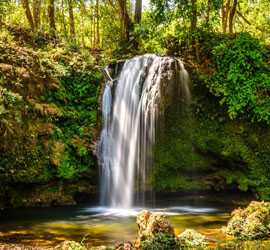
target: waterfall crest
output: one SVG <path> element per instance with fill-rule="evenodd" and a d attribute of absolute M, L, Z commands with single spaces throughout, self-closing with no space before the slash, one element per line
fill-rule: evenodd
<path fill-rule="evenodd" d="M 188 100 L 190 96 L 188 84 L 189 80 L 188 74 L 180 60 L 169 57 L 162 57 L 154 55 L 143 55 L 126 61 L 124 65 L 118 80 L 113 80 L 111 76 L 108 67 L 104 69 L 106 79 L 102 97 L 102 103 L 103 125 L 98 151 L 98 158 L 100 166 L 101 188 L 101 201 L 102 205 L 116 208 L 128 209 L 132 207 L 134 203 L 134 192 L 139 190 L 143 192 L 148 187 L 154 165 L 154 157 L 155 129 L 158 123 L 159 118 L 166 106 L 170 105 L 176 92 L 181 96 L 185 96 Z"/>

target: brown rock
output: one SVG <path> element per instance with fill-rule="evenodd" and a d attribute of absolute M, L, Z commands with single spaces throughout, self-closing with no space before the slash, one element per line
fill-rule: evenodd
<path fill-rule="evenodd" d="M 52 145 L 51 144 L 51 149 L 52 153 L 50 159 L 51 163 L 56 166 L 60 167 L 63 159 L 64 158 L 64 154 L 65 144 L 59 141 L 54 141 Z"/>
<path fill-rule="evenodd" d="M 45 123 L 43 124 L 38 128 L 37 132 L 39 136 L 52 135 L 54 134 L 54 127 L 55 127 L 53 123 Z"/>
<path fill-rule="evenodd" d="M 157 233 L 164 233 L 172 236 L 173 237 L 175 236 L 174 232 L 174 228 L 170 222 L 170 221 L 165 218 L 165 214 L 163 213 L 153 213 L 149 211 L 145 210 L 142 210 L 137 216 L 137 220 L 136 220 L 139 230 L 139 236 L 140 240 L 144 240 L 148 237 L 152 237 Z"/>
<path fill-rule="evenodd" d="M 58 117 L 62 116 L 62 113 L 60 109 L 54 104 L 41 104 L 32 99 L 29 99 L 29 101 L 33 106 L 34 104 L 34 110 L 38 111 L 41 115 L 46 117 L 53 116 Z"/>
<path fill-rule="evenodd" d="M 139 249 L 132 244 L 132 243 L 121 243 L 115 246 L 115 250 L 135 250 Z"/>

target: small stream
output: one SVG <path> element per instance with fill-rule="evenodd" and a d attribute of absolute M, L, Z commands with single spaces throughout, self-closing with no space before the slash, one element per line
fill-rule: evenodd
<path fill-rule="evenodd" d="M 44 246 L 55 245 L 65 240 L 73 240 L 79 242 L 86 236 L 84 243 L 90 246 L 105 245 L 114 245 L 120 242 L 126 241 L 135 242 L 138 233 L 137 231 L 136 218 L 137 212 L 145 208 L 129 209 L 130 210 L 110 209 L 102 207 L 91 207 L 76 206 L 72 207 L 31 208 L 9 209 L 0 211 L 0 242 L 13 243 L 22 243 L 28 245 Z M 148 209 L 152 211 L 161 211 L 166 213 L 174 226 L 176 235 L 188 228 L 194 229 L 208 237 L 216 239 L 219 242 L 223 242 L 225 239 L 219 228 L 226 225 L 229 218 L 229 214 L 232 209 L 231 205 L 205 202 L 186 202 L 182 200 L 163 200 L 157 207 Z M 164 204 L 168 205 L 164 209 Z"/>

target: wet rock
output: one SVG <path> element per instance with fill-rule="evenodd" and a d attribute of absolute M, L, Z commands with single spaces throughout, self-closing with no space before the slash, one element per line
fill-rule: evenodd
<path fill-rule="evenodd" d="M 54 128 L 55 128 L 54 124 L 50 123 L 45 123 L 41 125 L 37 130 L 37 134 L 40 136 L 44 136 L 49 135 L 49 136 L 54 134 Z"/>
<path fill-rule="evenodd" d="M 178 237 L 179 240 L 181 245 L 184 245 L 188 247 L 194 247 L 201 246 L 206 244 L 205 240 L 205 236 L 199 233 L 192 229 L 186 229 L 183 233 L 179 234 Z"/>
<path fill-rule="evenodd" d="M 170 222 L 171 221 L 167 220 L 164 213 L 153 213 L 149 211 L 145 210 L 142 210 L 137 216 L 137 220 L 136 220 L 139 230 L 139 237 L 141 241 L 142 241 L 149 237 L 153 237 L 156 233 L 163 233 L 174 237 L 174 228 Z"/>
<path fill-rule="evenodd" d="M 45 117 L 49 117 L 52 116 L 57 117 L 61 117 L 62 115 L 62 111 L 54 104 L 53 103 L 49 104 L 43 104 L 39 103 L 32 99 L 29 99 L 30 105 L 31 103 L 34 107 L 34 111 L 35 110 L 41 115 Z"/>
<path fill-rule="evenodd" d="M 232 216 L 230 220 L 226 229 L 227 234 L 230 235 L 241 238 L 251 240 L 259 239 L 270 238 L 270 202 L 260 202 L 252 201 L 247 208 L 234 210 L 231 215 Z"/>
<path fill-rule="evenodd" d="M 27 187 L 25 186 L 19 186 L 15 188 L 9 193 L 10 197 L 9 203 L 10 203 L 12 207 L 31 207 L 40 206 L 63 205 L 77 205 L 73 197 L 74 190 L 70 187 L 64 183 L 58 186 L 56 185 L 48 185 L 46 188 L 42 185 L 32 185 Z"/>

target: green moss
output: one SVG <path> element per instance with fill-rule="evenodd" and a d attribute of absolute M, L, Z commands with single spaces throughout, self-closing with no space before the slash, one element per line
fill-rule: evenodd
<path fill-rule="evenodd" d="M 61 47 L 42 49 L 34 52 L 15 43 L 7 44 L 0 39 L 0 137 L 1 142 L 0 149 L 0 194 L 10 196 L 14 188 L 21 185 L 42 185 L 51 187 L 51 182 L 55 184 L 53 189 L 59 188 L 64 180 L 70 186 L 74 182 L 78 183 L 78 179 L 88 179 L 92 185 L 96 185 L 97 169 L 94 157 L 91 152 L 90 147 L 98 132 L 97 125 L 99 119 L 98 108 L 98 99 L 101 75 L 93 62 L 93 58 L 86 53 L 75 53 L 64 51 Z"/>
<path fill-rule="evenodd" d="M 269 238 L 270 234 L 270 203 L 264 202 L 258 202 L 252 201 L 247 208 L 235 210 L 232 217 L 228 223 L 227 230 L 226 228 L 228 234 L 242 239 L 251 240 L 262 239 Z"/>
<path fill-rule="evenodd" d="M 191 74 L 193 85 L 192 101 L 190 110 L 183 109 L 181 102 L 178 107 L 168 108 L 165 113 L 165 125 L 159 128 L 157 133 L 155 157 L 156 163 L 154 174 L 154 184 L 156 189 L 160 191 L 171 192 L 176 192 L 182 190 L 221 190 L 236 189 L 253 192 L 260 199 L 270 200 L 269 192 L 270 184 L 270 152 L 269 145 L 270 135 L 266 125 L 257 123 L 253 123 L 243 118 L 233 121 L 227 116 L 225 108 L 219 105 L 219 99 L 211 95 L 201 79 L 199 74 Z"/>
<path fill-rule="evenodd" d="M 181 248 L 179 243 L 178 240 L 170 235 L 163 233 L 156 233 L 154 237 L 149 237 L 144 241 L 140 243 L 140 248 L 143 250 L 155 250 L 172 249 L 170 250 L 183 249 Z"/>
<path fill-rule="evenodd" d="M 62 115 L 58 120 L 54 122 L 57 127 L 57 133 L 53 134 L 53 139 L 63 141 L 66 145 L 63 154 L 63 159 L 60 166 L 57 170 L 57 176 L 60 178 L 69 179 L 73 180 L 85 174 L 90 175 L 96 174 L 93 168 L 94 166 L 94 158 L 87 148 L 91 143 L 91 139 L 96 131 L 86 128 L 96 127 L 99 118 L 97 110 L 98 108 L 98 103 L 99 89 L 101 78 L 99 71 L 95 69 L 91 63 L 85 67 L 74 69 L 65 58 L 61 58 L 63 67 L 66 69 L 66 73 L 62 78 L 62 83 L 60 91 L 56 92 L 50 92 L 46 99 L 49 102 L 54 102 L 62 111 Z"/>

